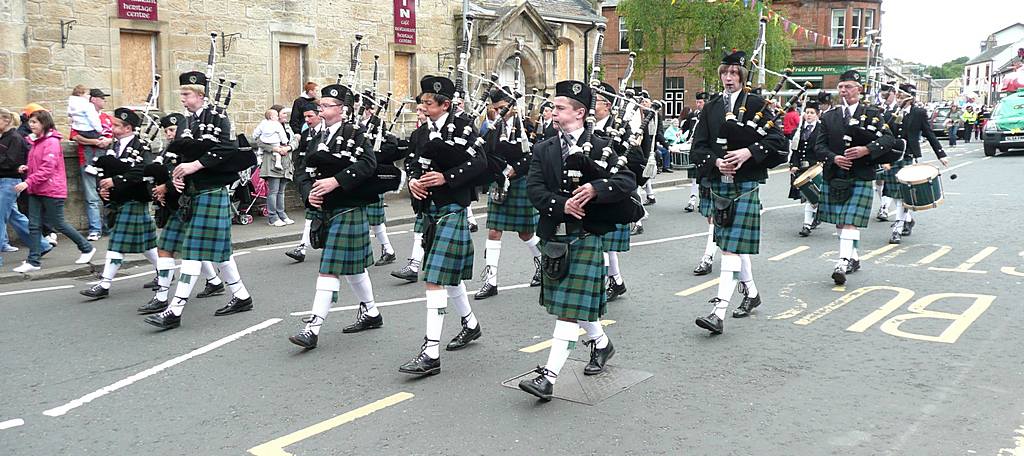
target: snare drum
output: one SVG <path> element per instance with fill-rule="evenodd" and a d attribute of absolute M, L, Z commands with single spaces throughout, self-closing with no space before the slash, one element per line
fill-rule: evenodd
<path fill-rule="evenodd" d="M 800 192 L 804 199 L 814 205 L 818 205 L 820 198 L 820 188 L 813 180 L 823 172 L 823 164 L 817 163 L 802 173 L 794 180 L 793 184 Z"/>
<path fill-rule="evenodd" d="M 691 142 L 685 142 L 685 143 L 673 145 L 669 147 L 671 164 L 676 168 L 685 169 L 691 169 L 695 167 L 690 161 L 690 154 Z"/>
<path fill-rule="evenodd" d="M 896 175 L 897 180 L 905 185 L 902 189 L 904 207 L 916 210 L 924 210 L 934 208 L 943 202 L 943 197 L 939 169 L 933 166 L 924 164 L 914 164 L 903 167 Z"/>

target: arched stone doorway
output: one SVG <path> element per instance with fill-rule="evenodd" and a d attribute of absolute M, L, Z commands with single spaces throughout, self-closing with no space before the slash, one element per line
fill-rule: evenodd
<path fill-rule="evenodd" d="M 524 48 L 521 55 L 521 64 L 520 79 L 523 83 L 519 90 L 524 94 L 529 94 L 533 88 L 543 91 L 547 85 L 544 68 L 536 55 L 528 48 Z M 511 47 L 504 58 L 499 60 L 497 71 L 499 78 L 499 83 L 504 86 L 512 87 L 515 76 L 515 48 Z"/>

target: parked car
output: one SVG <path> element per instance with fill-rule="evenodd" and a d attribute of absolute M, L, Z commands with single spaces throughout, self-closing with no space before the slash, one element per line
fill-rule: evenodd
<path fill-rule="evenodd" d="M 997 151 L 1006 152 L 1011 149 L 1024 149 L 1024 88 L 1013 94 L 1005 97 L 993 109 L 991 117 L 984 127 L 983 134 L 984 151 L 986 156 L 994 156 Z"/>
<path fill-rule="evenodd" d="M 951 107 L 937 107 L 931 112 L 930 121 L 930 127 L 937 137 L 943 137 L 948 136 L 948 130 L 945 126 L 945 122 L 947 121 Z"/>

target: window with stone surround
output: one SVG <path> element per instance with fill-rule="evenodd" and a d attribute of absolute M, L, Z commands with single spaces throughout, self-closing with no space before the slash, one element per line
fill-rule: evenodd
<path fill-rule="evenodd" d="M 118 105 L 140 108 L 145 106 L 150 91 L 152 87 L 154 75 L 157 74 L 156 61 L 156 34 L 152 33 L 121 30 L 120 35 L 120 64 L 121 94 Z M 165 80 L 164 86 L 168 85 Z"/>
<path fill-rule="evenodd" d="M 846 20 L 846 9 L 832 9 L 831 14 L 831 26 L 830 35 L 832 43 L 832 47 L 842 47 L 844 43 Z"/>
<path fill-rule="evenodd" d="M 619 17 L 619 22 L 618 26 L 619 34 L 619 51 L 629 51 L 631 48 L 629 40 L 629 31 L 627 28 L 626 22 L 624 17 Z M 638 50 L 642 49 L 642 41 L 639 28 L 634 31 L 634 37 L 637 42 L 632 47 L 633 49 Z"/>
<path fill-rule="evenodd" d="M 876 28 L 875 21 L 875 9 L 864 9 L 862 20 L 862 27 L 865 33 Z M 869 44 L 865 43 L 863 46 L 867 46 Z"/>

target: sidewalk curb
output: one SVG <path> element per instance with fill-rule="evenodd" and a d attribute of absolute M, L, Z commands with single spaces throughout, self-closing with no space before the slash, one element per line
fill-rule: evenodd
<path fill-rule="evenodd" d="M 15 284 L 24 282 L 66 278 L 98 277 L 102 270 L 102 260 L 98 263 L 93 263 L 82 265 L 72 265 L 47 268 L 36 273 L 22 274 L 5 272 L 0 274 L 0 285 Z M 232 243 L 232 249 L 235 251 L 293 241 L 297 241 L 301 238 L 300 234 L 291 233 L 289 234 L 273 235 L 244 240 Z M 651 185 L 655 188 L 662 188 L 690 184 L 690 178 L 678 178 L 661 181 L 656 181 Z M 405 215 L 387 219 L 389 225 L 398 225 L 415 222 L 415 215 Z M 148 264 L 148 260 L 140 259 L 125 260 L 121 268 L 129 268 Z M 475 213 L 479 215 L 486 214 L 486 204 L 482 204 L 478 207 L 474 207 Z"/>

